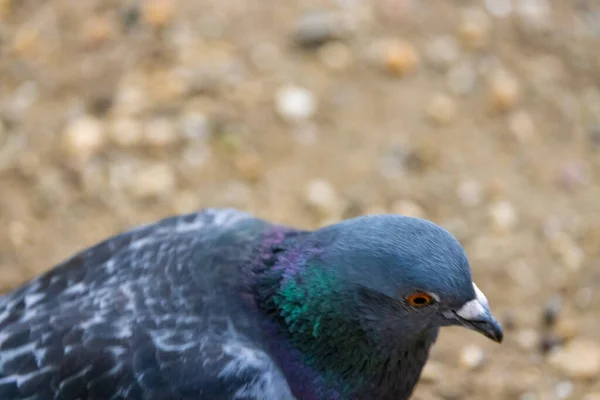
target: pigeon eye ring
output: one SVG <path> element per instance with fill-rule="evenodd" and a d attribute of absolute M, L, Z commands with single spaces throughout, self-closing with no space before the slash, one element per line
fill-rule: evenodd
<path fill-rule="evenodd" d="M 426 293 L 418 292 L 420 293 L 415 293 L 408 296 L 406 300 L 409 305 L 413 307 L 418 307 L 416 308 L 427 306 L 433 303 L 434 302 L 434 298 L 430 295 Z"/>

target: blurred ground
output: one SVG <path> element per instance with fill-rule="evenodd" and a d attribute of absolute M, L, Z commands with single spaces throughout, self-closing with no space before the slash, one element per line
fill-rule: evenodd
<path fill-rule="evenodd" d="M 310 228 L 359 214 L 389 211 L 424 216 L 446 226 L 463 242 L 469 254 L 476 280 L 507 327 L 505 344 L 498 346 L 471 332 L 450 329 L 442 334 L 415 399 L 600 399 L 600 181 L 600 4 L 594 0 L 430 0 L 260 1 L 224 0 L 72 1 L 0 0 L 0 288 L 6 290 L 51 267 L 77 250 L 134 225 L 208 206 L 235 206 L 279 222 Z"/>

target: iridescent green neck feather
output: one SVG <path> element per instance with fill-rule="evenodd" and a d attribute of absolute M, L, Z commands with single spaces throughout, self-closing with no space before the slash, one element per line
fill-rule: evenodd
<path fill-rule="evenodd" d="M 356 392 L 369 380 L 378 375 L 389 357 L 383 354 L 383 349 L 377 347 L 362 328 L 359 313 L 352 298 L 346 299 L 346 288 L 334 275 L 318 268 L 306 268 L 295 277 L 282 279 L 280 288 L 271 296 L 270 301 L 288 332 L 291 343 L 302 352 L 308 365 L 320 372 L 323 378 L 332 383 L 337 383 L 343 392 Z"/>

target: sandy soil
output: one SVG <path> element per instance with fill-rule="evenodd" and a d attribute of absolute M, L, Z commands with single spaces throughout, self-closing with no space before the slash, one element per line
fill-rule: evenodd
<path fill-rule="evenodd" d="M 593 0 L 484 0 L 270 1 L 212 0 L 85 1 L 0 0 L 0 289 L 8 290 L 81 249 L 133 225 L 208 206 L 235 206 L 278 222 L 310 228 L 363 213 L 396 212 L 424 216 L 449 228 L 465 244 L 478 283 L 507 327 L 505 343 L 499 346 L 463 329 L 448 329 L 441 335 L 415 399 L 600 399 L 600 179 L 600 4 Z"/>

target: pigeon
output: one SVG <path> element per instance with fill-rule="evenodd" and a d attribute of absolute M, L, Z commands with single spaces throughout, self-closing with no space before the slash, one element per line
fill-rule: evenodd
<path fill-rule="evenodd" d="M 70 400 L 79 399 L 118 400 L 353 400 L 364 399 L 397 400 L 410 398 L 441 326 L 464 326 L 500 343 L 504 335 L 483 293 L 473 284 L 469 262 L 461 245 L 448 231 L 428 220 L 391 214 L 356 217 L 311 231 L 275 224 L 235 209 L 208 208 L 189 214 L 173 216 L 124 232 L 80 252 L 36 278 L 0 298 L 0 399 Z"/>

